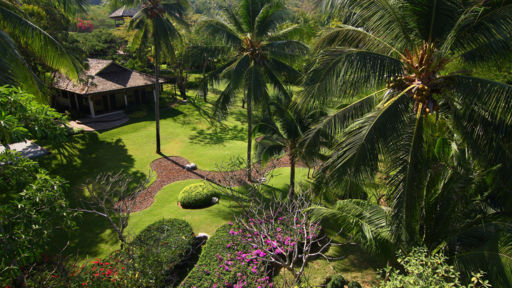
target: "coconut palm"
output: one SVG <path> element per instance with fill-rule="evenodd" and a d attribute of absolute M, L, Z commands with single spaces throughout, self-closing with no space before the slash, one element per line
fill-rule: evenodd
<path fill-rule="evenodd" d="M 281 93 L 289 96 L 288 91 L 283 84 L 283 80 L 296 81 L 301 75 L 291 66 L 287 62 L 303 55 L 307 52 L 307 48 L 302 42 L 290 40 L 289 36 L 295 32 L 294 27 L 279 31 L 277 26 L 284 21 L 288 12 L 283 3 L 273 0 L 242 0 L 237 9 L 225 8 L 225 19 L 209 19 L 200 23 L 200 30 L 204 34 L 222 40 L 222 43 L 237 53 L 218 71 L 222 71 L 221 76 L 225 76 L 230 82 L 221 94 L 215 104 L 215 113 L 220 116 L 225 116 L 229 107 L 239 91 L 243 89 L 246 93 L 248 129 L 247 164 L 247 179 L 251 179 L 252 112 L 254 104 L 268 104 L 269 100 L 267 84 L 271 85 Z"/>
<path fill-rule="evenodd" d="M 431 250 L 443 249 L 463 274 L 467 277 L 473 272 L 482 270 L 487 272 L 493 286 L 500 287 L 509 287 L 512 282 L 512 225 L 509 218 L 500 213 L 495 212 L 483 201 L 479 199 L 490 188 L 486 179 L 495 173 L 494 169 L 484 170 L 478 168 L 465 149 L 461 149 L 461 145 L 443 137 L 435 138 L 435 134 L 445 134 L 438 129 L 425 133 L 432 138 L 425 144 L 423 175 L 417 181 L 424 189 L 420 198 L 416 199 L 419 215 L 416 224 L 419 229 L 419 242 L 404 241 L 394 235 L 396 231 L 392 221 L 393 211 L 388 207 L 370 203 L 362 200 L 351 199 L 338 201 L 333 207 L 314 207 L 315 215 L 330 221 L 370 252 L 390 258 L 399 249 L 408 251 L 415 246 L 423 245 Z"/>
<path fill-rule="evenodd" d="M 313 146 L 305 147 L 299 146 L 299 142 L 306 131 L 310 129 L 314 123 L 324 115 L 321 111 L 304 111 L 295 109 L 295 104 L 289 97 L 276 97 L 271 103 L 271 114 L 263 118 L 262 122 L 255 127 L 254 132 L 263 133 L 263 136 L 256 141 L 256 158 L 264 163 L 271 158 L 285 154 L 289 158 L 290 164 L 290 185 L 288 195 L 288 199 L 292 198 L 295 192 L 295 169 L 298 161 L 305 163 L 314 163 L 316 152 L 311 148 L 318 148 Z"/>
<path fill-rule="evenodd" d="M 168 59 L 172 59 L 175 54 L 175 45 L 174 41 L 181 41 L 181 36 L 175 24 L 186 27 L 185 13 L 189 6 L 188 0 L 119 0 L 112 3 L 122 2 L 124 5 L 136 6 L 140 5 L 141 9 L 136 14 L 130 21 L 129 28 L 137 30 L 133 37 L 131 45 L 141 51 L 145 51 L 152 46 L 155 71 L 155 86 L 154 90 L 155 108 L 156 136 L 156 152 L 161 153 L 160 136 L 159 110 L 160 88 L 160 69 L 161 57 Z"/>
<path fill-rule="evenodd" d="M 79 63 L 69 54 L 65 50 L 56 39 L 38 27 L 25 17 L 23 12 L 19 6 L 19 2 L 15 1 L 0 0 L 0 50 L 4 54 L 0 58 L 0 84 L 10 84 L 22 87 L 26 90 L 39 95 L 41 88 L 37 77 L 31 69 L 24 56 L 23 51 L 26 51 L 41 63 L 48 67 L 59 71 L 72 79 L 78 79 L 80 68 Z M 83 9 L 83 6 L 86 1 L 80 0 L 59 0 L 54 3 L 62 13 L 70 13 L 76 9 Z"/>
<path fill-rule="evenodd" d="M 424 194 L 425 128 L 440 122 L 427 120 L 434 118 L 448 121 L 469 147 L 474 157 L 492 164 L 502 163 L 506 167 L 508 141 L 512 136 L 512 86 L 448 70 L 447 65 L 456 62 L 477 67 L 512 56 L 512 1 L 499 1 L 427 0 L 417 1 L 395 0 L 334 0 L 326 2 L 326 7 L 339 12 L 346 23 L 327 30 L 321 35 L 316 47 L 319 53 L 306 78 L 303 104 L 318 105 L 357 95 L 369 90 L 375 91 L 350 105 L 342 108 L 325 119 L 315 131 L 323 129 L 338 137 L 341 130 L 344 136 L 333 146 L 331 156 L 317 173 L 334 183 L 348 175 L 354 179 L 373 178 L 383 160 L 388 164 L 392 191 L 389 203 L 393 209 L 394 235 L 401 237 L 403 242 L 420 243 L 418 199 Z M 316 137 L 313 131 L 308 137 Z"/>

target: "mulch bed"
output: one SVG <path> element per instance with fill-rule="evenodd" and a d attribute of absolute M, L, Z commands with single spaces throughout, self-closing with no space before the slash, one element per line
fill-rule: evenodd
<path fill-rule="evenodd" d="M 132 211 L 139 211 L 147 209 L 153 204 L 155 195 L 165 186 L 174 182 L 191 179 L 202 179 L 217 184 L 225 186 L 227 178 L 232 183 L 236 183 L 242 185 L 247 182 L 245 170 L 240 170 L 228 172 L 224 172 L 201 170 L 197 170 L 191 171 L 185 170 L 185 165 L 191 163 L 184 158 L 177 156 L 171 156 L 158 159 L 152 162 L 150 166 L 157 174 L 157 179 L 144 191 L 137 197 L 136 204 Z M 267 164 L 261 173 L 264 173 L 275 168 L 284 167 L 290 167 L 290 162 L 288 157 L 282 157 Z M 255 174 L 259 169 L 254 169 L 252 179 L 259 179 L 264 176 Z M 297 167 L 304 167 L 300 162 Z"/>

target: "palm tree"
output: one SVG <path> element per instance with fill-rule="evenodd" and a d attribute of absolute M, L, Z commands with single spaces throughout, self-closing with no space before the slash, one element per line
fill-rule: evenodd
<path fill-rule="evenodd" d="M 15 1 L 0 0 L 0 50 L 4 54 L 0 58 L 0 84 L 10 84 L 22 87 L 28 91 L 39 95 L 41 88 L 40 81 L 31 69 L 29 64 L 25 59 L 23 51 L 26 51 L 35 57 L 42 64 L 48 67 L 59 71 L 72 79 L 77 80 L 81 68 L 79 63 L 69 54 L 65 50 L 59 42 L 50 35 L 25 18 L 23 11 L 19 8 L 19 3 Z M 76 9 L 83 9 L 85 0 L 59 0 L 54 3 L 62 13 L 70 13 Z"/>
<path fill-rule="evenodd" d="M 263 118 L 263 121 L 256 126 L 253 132 L 263 133 L 263 136 L 258 139 L 256 143 L 256 158 L 264 163 L 268 161 L 270 158 L 284 154 L 289 157 L 290 165 L 290 185 L 288 195 L 288 199 L 292 198 L 295 192 L 295 169 L 298 160 L 308 163 L 314 162 L 314 156 L 316 151 L 312 151 L 313 146 L 305 147 L 299 146 L 299 142 L 302 138 L 305 132 L 309 130 L 316 121 L 323 116 L 322 111 L 303 111 L 294 108 L 296 104 L 289 97 L 276 97 L 271 103 L 271 114 Z"/>
<path fill-rule="evenodd" d="M 435 117 L 448 121 L 468 146 L 474 157 L 492 165 L 500 163 L 507 168 L 507 142 L 512 136 L 512 86 L 502 83 L 470 76 L 457 71 L 450 73 L 447 66 L 451 61 L 479 67 L 512 55 L 512 1 L 475 1 L 453 0 L 419 1 L 393 0 L 334 0 L 326 2 L 325 6 L 339 12 L 346 23 L 325 31 L 315 46 L 319 52 L 305 80 L 305 91 L 301 104 L 319 105 L 358 95 L 363 91 L 374 90 L 369 96 L 363 97 L 351 105 L 341 108 L 324 120 L 317 129 L 324 129 L 335 135 L 343 131 L 343 136 L 332 148 L 330 157 L 318 172 L 331 182 L 342 180 L 347 175 L 356 179 L 372 179 L 383 160 L 388 164 L 392 194 L 389 202 L 393 209 L 394 235 L 400 235 L 403 242 L 420 243 L 418 202 L 425 188 L 424 171 L 425 129 L 440 122 L 427 120 Z M 315 137 L 315 133 L 310 133 L 308 137 Z"/>
<path fill-rule="evenodd" d="M 267 83 L 284 95 L 289 95 L 283 84 L 283 80 L 296 81 L 301 76 L 295 69 L 286 62 L 304 55 L 308 49 L 304 44 L 298 41 L 289 40 L 294 31 L 293 27 L 281 31 L 277 30 L 279 24 L 285 20 L 288 12 L 283 3 L 273 0 L 242 0 L 237 9 L 225 8 L 225 19 L 209 19 L 200 23 L 200 29 L 204 34 L 222 40 L 223 44 L 237 53 L 218 71 L 230 81 L 215 103 L 216 115 L 224 116 L 238 92 L 242 89 L 246 92 L 248 129 L 247 162 L 247 179 L 251 180 L 252 110 L 254 104 L 268 105 L 269 99 L 267 88 Z"/>
<path fill-rule="evenodd" d="M 174 23 L 187 27 L 187 24 L 184 19 L 185 13 L 189 5 L 188 0 L 122 0 L 123 4 L 134 6 L 135 5 L 141 5 L 141 9 L 131 20 L 129 28 L 137 30 L 132 41 L 132 46 L 138 47 L 139 51 L 145 51 L 152 44 L 155 70 L 155 86 L 154 90 L 155 110 L 156 132 L 156 153 L 161 153 L 160 136 L 159 110 L 160 88 L 160 65 L 162 56 L 168 59 L 172 59 L 175 54 L 175 46 L 173 41 L 180 41 L 181 37 L 179 32 Z"/>
<path fill-rule="evenodd" d="M 314 207 L 315 215 L 333 223 L 370 252 L 391 258 L 399 249 L 410 251 L 414 246 L 423 245 L 431 250 L 444 249 L 447 255 L 451 257 L 461 272 L 467 277 L 480 269 L 487 272 L 493 286 L 500 287 L 509 287 L 512 282 L 512 225 L 509 218 L 498 212 L 494 212 L 481 198 L 491 187 L 486 179 L 495 176 L 495 169 L 485 170 L 478 168 L 465 149 L 461 148 L 461 144 L 443 137 L 437 138 L 433 135 L 449 134 L 438 129 L 425 133 L 430 136 L 424 152 L 424 175 L 417 180 L 424 189 L 422 196 L 417 201 L 417 208 L 420 216 L 416 223 L 421 242 L 408 242 L 393 235 L 396 230 L 392 220 L 393 211 L 388 207 L 370 203 L 362 200 L 351 199 L 338 201 L 333 207 Z"/>

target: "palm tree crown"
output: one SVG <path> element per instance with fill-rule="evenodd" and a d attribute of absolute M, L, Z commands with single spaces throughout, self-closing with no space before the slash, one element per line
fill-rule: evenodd
<path fill-rule="evenodd" d="M 360 97 L 356 102 L 335 111 L 308 133 L 305 141 L 313 141 L 320 131 L 326 131 L 339 140 L 330 149 L 329 158 L 317 173 L 335 185 L 347 177 L 358 180 L 370 179 L 385 166 L 390 190 L 387 201 L 391 209 L 392 234 L 400 245 L 420 245 L 423 240 L 420 225 L 423 215 L 420 208 L 428 204 L 425 194 L 426 189 L 431 189 L 426 171 L 429 155 L 432 151 L 427 144 L 431 135 L 424 132 L 431 127 L 445 122 L 451 133 L 461 138 L 473 156 L 484 168 L 500 164 L 501 178 L 505 179 L 506 171 L 511 171 L 509 143 L 512 138 L 512 85 L 474 77 L 467 73 L 449 70 L 450 65 L 461 64 L 471 67 L 481 67 L 512 56 L 512 1 L 418 0 L 331 0 L 323 4 L 345 22 L 321 33 L 316 45 L 317 56 L 312 63 L 306 77 L 302 104 L 316 105 L 335 104 L 352 97 Z M 492 191 L 499 194 L 505 206 L 510 199 L 510 186 Z M 369 91 L 369 95 L 361 98 L 361 94 Z"/>
<path fill-rule="evenodd" d="M 181 24 L 186 27 L 187 23 L 184 19 L 185 13 L 189 6 L 188 0 L 122 0 L 123 4 L 130 5 L 141 5 L 141 10 L 131 19 L 129 28 L 137 30 L 133 37 L 131 45 L 137 48 L 140 53 L 145 53 L 149 45 L 153 45 L 153 54 L 155 69 L 155 86 L 154 90 L 155 108 L 156 138 L 156 152 L 161 153 L 160 136 L 160 122 L 159 109 L 160 87 L 160 60 L 162 56 L 168 59 L 173 59 L 175 55 L 175 45 L 174 41 L 181 41 L 180 33 L 173 23 Z"/>
<path fill-rule="evenodd" d="M 30 52 L 42 64 L 48 67 L 59 71 L 72 79 L 77 80 L 81 67 L 77 60 L 67 53 L 60 43 L 50 35 L 28 20 L 19 6 L 12 1 L 0 0 L 0 49 L 4 54 L 0 59 L 0 83 L 7 83 L 22 87 L 26 90 L 36 94 L 40 94 L 41 86 L 37 77 L 31 69 L 23 55 L 22 50 Z M 59 11 L 65 14 L 72 13 L 77 9 L 83 9 L 85 0 L 60 0 L 53 3 Z"/>
<path fill-rule="evenodd" d="M 283 84 L 283 80 L 296 81 L 301 75 L 291 66 L 285 62 L 301 56 L 307 52 L 307 48 L 302 42 L 290 40 L 289 36 L 293 33 L 294 27 L 281 31 L 277 30 L 279 24 L 285 21 L 288 12 L 283 3 L 272 0 L 243 0 L 237 10 L 229 8 L 225 9 L 225 19 L 209 19 L 200 23 L 200 31 L 223 41 L 224 45 L 228 46 L 235 54 L 215 75 L 225 76 L 230 82 L 220 96 L 215 105 L 217 115 L 225 115 L 237 92 L 242 89 L 247 92 L 248 134 L 247 171 L 249 180 L 251 176 L 251 141 L 252 109 L 253 104 L 269 104 L 269 98 L 267 88 L 267 82 L 284 95 L 290 96 Z"/>

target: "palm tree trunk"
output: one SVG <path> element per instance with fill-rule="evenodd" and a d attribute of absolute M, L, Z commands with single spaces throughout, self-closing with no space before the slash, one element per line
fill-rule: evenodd
<path fill-rule="evenodd" d="M 155 88 L 154 93 L 155 111 L 156 133 L 156 153 L 160 153 L 161 152 L 160 137 L 160 127 L 159 122 L 160 118 L 159 111 L 159 106 L 160 88 L 159 77 L 160 73 L 159 60 L 159 48 L 157 44 L 155 44 Z M 157 43 L 156 39 L 154 39 L 154 43 Z"/>
<path fill-rule="evenodd" d="M 289 152 L 290 166 L 290 185 L 288 195 L 288 199 L 292 199 L 294 197 L 295 191 L 295 167 L 296 163 L 295 162 L 295 158 L 293 154 Z"/>
<path fill-rule="evenodd" d="M 248 136 L 247 157 L 247 181 L 252 181 L 251 172 L 252 174 L 251 162 L 252 142 L 252 108 L 251 97 L 247 97 L 247 107 L 248 131 Z"/>

